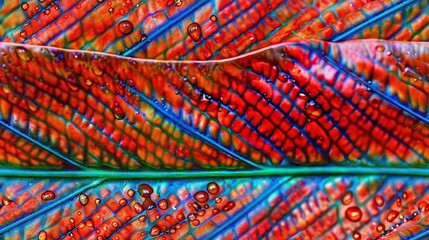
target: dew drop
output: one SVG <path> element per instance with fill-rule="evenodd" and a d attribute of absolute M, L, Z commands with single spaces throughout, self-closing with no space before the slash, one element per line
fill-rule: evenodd
<path fill-rule="evenodd" d="M 210 19 L 212 22 L 216 22 L 217 21 L 217 17 L 215 15 L 211 15 Z"/>
<path fill-rule="evenodd" d="M 119 223 L 116 221 L 115 220 L 112 224 L 112 225 L 114 228 L 118 228 L 119 227 Z"/>
<path fill-rule="evenodd" d="M 24 30 L 23 29 L 20 33 L 20 37 L 25 39 L 26 37 L 27 39 L 27 32 Z"/>
<path fill-rule="evenodd" d="M 201 28 L 199 24 L 194 22 L 189 25 L 187 29 L 189 36 L 195 41 L 199 41 L 201 37 Z"/>
<path fill-rule="evenodd" d="M 196 214 L 201 217 L 205 215 L 206 211 L 205 210 L 201 210 Z"/>
<path fill-rule="evenodd" d="M 85 223 L 82 222 L 78 224 L 78 228 L 81 229 L 85 228 Z"/>
<path fill-rule="evenodd" d="M 44 192 L 43 192 L 41 196 L 41 200 L 45 201 L 49 201 L 55 199 L 56 196 L 54 192 L 49 190 Z"/>
<path fill-rule="evenodd" d="M 114 11 L 114 10 L 111 6 L 108 10 L 109 13 L 113 13 Z"/>
<path fill-rule="evenodd" d="M 27 51 L 28 50 L 22 47 L 17 47 L 16 50 L 16 52 L 20 60 L 21 59 L 23 61 L 28 62 L 31 58 L 31 57 L 30 53 Z"/>
<path fill-rule="evenodd" d="M 377 51 L 380 52 L 384 52 L 385 48 L 385 46 L 383 45 L 377 45 L 376 48 Z"/>
<path fill-rule="evenodd" d="M 89 200 L 88 196 L 84 194 L 80 194 L 79 197 L 79 201 L 82 205 L 86 205 L 89 201 Z"/>
<path fill-rule="evenodd" d="M 361 234 L 359 232 L 355 232 L 354 234 L 353 232 L 353 239 L 356 240 L 360 240 L 361 238 Z"/>
<path fill-rule="evenodd" d="M 305 108 L 305 112 L 309 117 L 309 118 L 314 120 L 319 118 L 323 115 L 323 111 L 314 101 L 310 101 L 306 104 Z"/>
<path fill-rule="evenodd" d="M 194 194 L 194 196 L 195 200 L 200 203 L 206 203 L 208 201 L 209 197 L 207 192 L 204 191 L 200 191 Z"/>
<path fill-rule="evenodd" d="M 155 219 L 160 219 L 160 215 L 158 213 L 155 217 Z"/>
<path fill-rule="evenodd" d="M 30 5 L 26 2 L 25 2 L 21 4 L 21 9 L 24 11 L 28 10 L 29 6 Z"/>
<path fill-rule="evenodd" d="M 118 24 L 118 28 L 119 30 L 122 34 L 126 35 L 130 34 L 133 30 L 133 24 L 128 20 L 124 20 L 122 21 Z"/>
<path fill-rule="evenodd" d="M 132 189 L 130 189 L 127 191 L 127 195 L 130 197 L 133 197 L 135 193 L 136 192 Z"/>
<path fill-rule="evenodd" d="M 94 200 L 96 205 L 99 205 L 101 202 L 102 201 L 98 198 Z"/>
<path fill-rule="evenodd" d="M 227 212 L 234 208 L 236 204 L 234 203 L 236 202 L 230 201 L 222 208 L 222 210 Z"/>
<path fill-rule="evenodd" d="M 86 224 L 87 227 L 93 228 L 94 226 L 94 222 L 90 219 L 88 220 L 87 220 L 85 224 Z"/>
<path fill-rule="evenodd" d="M 176 0 L 176 6 L 178 7 L 182 6 L 183 3 L 182 0 Z"/>
<path fill-rule="evenodd" d="M 429 210 L 429 204 L 425 201 L 422 201 L 418 202 L 418 208 L 420 212 L 424 212 Z"/>
<path fill-rule="evenodd" d="M 378 195 L 376 195 L 373 200 L 375 205 L 379 207 L 382 207 L 384 204 L 384 200 L 382 196 Z"/>
<path fill-rule="evenodd" d="M 219 209 L 216 208 L 212 210 L 212 214 L 215 215 L 217 215 L 219 213 Z"/>
<path fill-rule="evenodd" d="M 198 226 L 200 223 L 201 222 L 197 219 L 196 219 L 192 221 L 192 223 L 194 226 Z"/>
<path fill-rule="evenodd" d="M 44 230 L 43 230 L 39 232 L 38 237 L 39 240 L 46 240 L 47 238 L 47 232 Z"/>
<path fill-rule="evenodd" d="M 161 233 L 161 229 L 157 226 L 153 226 L 150 231 L 150 235 L 153 236 L 157 236 Z"/>
<path fill-rule="evenodd" d="M 125 113 L 118 103 L 116 102 L 115 101 L 113 108 L 113 112 L 116 119 L 121 120 L 125 118 Z"/>
<path fill-rule="evenodd" d="M 381 223 L 377 226 L 377 229 L 376 227 L 377 232 L 383 232 L 385 229 L 385 225 Z"/>
<path fill-rule="evenodd" d="M 361 209 L 355 206 L 347 208 L 345 214 L 347 218 L 348 219 L 353 222 L 357 222 L 357 221 L 361 220 L 362 216 L 362 212 Z"/>
<path fill-rule="evenodd" d="M 179 213 L 179 215 L 178 213 L 176 217 L 178 221 L 180 221 L 184 220 L 185 217 L 183 213 Z"/>
<path fill-rule="evenodd" d="M 219 185 L 215 182 L 211 182 L 207 184 L 207 188 L 206 186 L 208 192 L 212 195 L 216 195 L 219 191 L 220 190 Z"/>
<path fill-rule="evenodd" d="M 399 197 L 398 199 L 397 197 L 396 202 L 397 207 L 401 207 L 402 205 L 402 201 Z"/>
<path fill-rule="evenodd" d="M 402 193 L 402 198 L 405 200 L 407 200 L 408 196 L 409 195 L 405 192 Z"/>
<path fill-rule="evenodd" d="M 121 199 L 120 199 L 119 203 L 121 206 L 125 206 L 127 204 L 127 200 L 123 198 Z"/>
<path fill-rule="evenodd" d="M 159 201 L 158 206 L 161 210 L 165 210 L 168 209 L 168 204 L 167 200 L 163 199 Z"/>
<path fill-rule="evenodd" d="M 143 215 L 144 216 L 139 217 L 139 221 L 142 222 L 146 221 L 147 217 Z"/>
<path fill-rule="evenodd" d="M 215 201 L 217 203 L 219 203 L 223 200 L 220 198 L 216 198 Z"/>
<path fill-rule="evenodd" d="M 353 200 L 353 194 L 349 191 L 347 192 L 346 192 L 342 199 L 342 204 L 345 205 L 349 205 Z"/>
<path fill-rule="evenodd" d="M 153 188 L 147 184 L 140 184 L 138 187 L 138 191 L 142 197 L 146 198 L 150 198 L 150 196 L 153 192 Z"/>
<path fill-rule="evenodd" d="M 398 212 L 393 210 L 389 211 L 386 217 L 386 220 L 389 222 L 391 222 L 395 220 L 398 215 Z"/>
<path fill-rule="evenodd" d="M 177 231 L 173 228 L 171 228 L 170 231 L 171 234 L 175 234 L 176 232 Z"/>

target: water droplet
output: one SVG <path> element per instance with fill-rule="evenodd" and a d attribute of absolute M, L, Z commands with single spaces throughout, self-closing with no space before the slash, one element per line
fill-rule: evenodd
<path fill-rule="evenodd" d="M 161 229 L 157 226 L 153 226 L 150 231 L 150 235 L 153 236 L 157 236 L 161 233 Z"/>
<path fill-rule="evenodd" d="M 176 217 L 178 221 L 180 221 L 184 220 L 185 217 L 183 213 L 179 213 L 179 215 L 178 213 Z"/>
<path fill-rule="evenodd" d="M 393 210 L 389 211 L 386 217 L 386 220 L 389 222 L 391 222 L 395 220 L 398 215 L 398 212 Z"/>
<path fill-rule="evenodd" d="M 164 210 L 168 209 L 168 204 L 167 200 L 163 199 L 158 203 L 158 207 L 162 210 Z"/>
<path fill-rule="evenodd" d="M 219 191 L 220 189 L 219 185 L 215 182 L 212 182 L 208 183 L 206 188 L 208 192 L 212 195 L 216 195 Z"/>
<path fill-rule="evenodd" d="M 195 41 L 199 41 L 201 37 L 201 28 L 199 24 L 194 22 L 189 25 L 187 30 L 190 37 Z"/>
<path fill-rule="evenodd" d="M 176 0 L 176 6 L 178 7 L 182 6 L 183 3 L 182 0 Z"/>
<path fill-rule="evenodd" d="M 133 30 L 133 25 L 130 21 L 126 20 L 121 21 L 118 25 L 118 28 L 121 33 L 125 35 L 130 34 Z"/>
<path fill-rule="evenodd" d="M 349 192 L 346 192 L 342 199 L 342 204 L 345 205 L 349 205 L 353 200 L 353 196 L 352 192 L 348 191 Z"/>
<path fill-rule="evenodd" d="M 217 21 L 217 17 L 215 15 L 211 15 L 210 20 L 214 22 Z"/>
<path fill-rule="evenodd" d="M 102 202 L 101 201 L 98 197 L 97 199 L 94 200 L 96 201 L 94 201 L 96 205 L 98 205 Z"/>
<path fill-rule="evenodd" d="M 114 10 L 111 6 L 108 10 L 109 13 L 113 13 L 114 11 Z"/>
<path fill-rule="evenodd" d="M 382 196 L 378 195 L 376 195 L 373 200 L 375 205 L 379 207 L 382 207 L 384 204 L 384 200 Z"/>
<path fill-rule="evenodd" d="M 116 102 L 114 103 L 113 112 L 116 119 L 121 120 L 125 118 L 125 113 L 118 103 Z"/>
<path fill-rule="evenodd" d="M 120 199 L 119 203 L 121 206 L 125 206 L 127 204 L 127 200 L 123 198 L 121 199 Z"/>
<path fill-rule="evenodd" d="M 429 204 L 425 201 L 422 201 L 418 202 L 418 208 L 420 212 L 424 212 L 429 210 Z"/>
<path fill-rule="evenodd" d="M 30 5 L 26 2 L 25 2 L 21 4 L 21 9 L 24 11 L 28 10 L 29 6 Z"/>
<path fill-rule="evenodd" d="M 20 33 L 20 37 L 25 39 L 26 37 L 27 39 L 27 32 L 24 30 L 23 29 Z"/>
<path fill-rule="evenodd" d="M 173 228 L 171 228 L 170 231 L 171 234 L 175 234 L 176 232 L 177 231 Z"/>
<path fill-rule="evenodd" d="M 146 198 L 150 198 L 150 196 L 153 192 L 153 188 L 147 184 L 140 184 L 138 187 L 138 191 L 142 197 Z"/>
<path fill-rule="evenodd" d="M 357 232 L 353 233 L 353 239 L 356 240 L 360 240 L 361 238 L 361 234 Z"/>
<path fill-rule="evenodd" d="M 402 201 L 399 197 L 398 199 L 397 197 L 396 202 L 397 207 L 401 207 L 402 205 Z"/>
<path fill-rule="evenodd" d="M 79 197 L 79 201 L 82 205 L 86 205 L 89 201 L 89 200 L 88 196 L 84 194 L 80 194 Z"/>
<path fill-rule="evenodd" d="M 195 227 L 196 226 L 200 224 L 200 221 L 197 219 L 196 219 L 192 221 L 192 223 Z"/>
<path fill-rule="evenodd" d="M 138 214 L 142 212 L 143 210 L 143 206 L 142 205 L 138 203 L 134 203 L 133 206 L 134 209 L 137 214 L 138 212 Z"/>
<path fill-rule="evenodd" d="M 47 232 L 44 230 L 43 230 L 39 232 L 38 237 L 39 240 L 46 240 L 47 238 Z"/>
<path fill-rule="evenodd" d="M 310 101 L 306 104 L 305 108 L 305 112 L 309 117 L 309 118 L 314 120 L 317 119 L 323 115 L 323 111 L 314 101 Z"/>
<path fill-rule="evenodd" d="M 21 59 L 23 61 L 28 62 L 31 58 L 31 56 L 29 52 L 23 47 L 17 47 L 16 50 L 16 52 L 20 60 Z"/>
<path fill-rule="evenodd" d="M 227 212 L 234 208 L 236 204 L 234 203 L 236 202 L 230 201 L 222 208 L 222 210 Z"/>
<path fill-rule="evenodd" d="M 78 224 L 78 228 L 81 229 L 85 228 L 86 224 L 85 226 L 85 223 L 82 222 Z"/>
<path fill-rule="evenodd" d="M 391 51 L 387 51 L 386 53 L 389 57 L 390 55 L 391 57 L 392 53 Z"/>
<path fill-rule="evenodd" d="M 219 213 L 219 209 L 215 208 L 216 209 L 213 209 L 212 213 L 213 215 L 217 215 Z"/>
<path fill-rule="evenodd" d="M 215 201 L 217 203 L 219 203 L 223 200 L 220 198 L 216 198 Z"/>
<path fill-rule="evenodd" d="M 94 222 L 90 219 L 86 221 L 86 226 L 89 227 L 93 228 L 94 226 Z"/>
<path fill-rule="evenodd" d="M 385 225 L 381 223 L 377 226 L 377 229 L 376 227 L 377 232 L 383 232 L 385 229 Z"/>
<path fill-rule="evenodd" d="M 146 221 L 147 217 L 144 215 L 140 217 L 139 216 L 139 221 L 142 222 Z"/>
<path fill-rule="evenodd" d="M 114 228 L 118 228 L 119 227 L 119 223 L 116 221 L 115 220 L 112 224 L 112 225 Z"/>
<path fill-rule="evenodd" d="M 133 197 L 135 193 L 136 192 L 132 189 L 130 189 L 127 191 L 127 195 L 130 197 Z"/>
<path fill-rule="evenodd" d="M 187 217 L 189 221 L 192 221 L 196 219 L 196 216 L 193 214 L 189 214 Z"/>
<path fill-rule="evenodd" d="M 49 201 L 55 199 L 56 196 L 54 192 L 49 190 L 44 192 L 43 192 L 41 196 L 41 199 L 44 201 Z"/>
<path fill-rule="evenodd" d="M 348 219 L 353 222 L 357 222 L 357 221 L 361 220 L 362 216 L 362 212 L 361 209 L 355 206 L 351 207 L 350 207 L 346 210 L 345 214 L 347 218 Z"/>
<path fill-rule="evenodd" d="M 377 45 L 376 48 L 377 51 L 380 52 L 384 52 L 385 48 L 385 46 L 383 45 Z"/>
<path fill-rule="evenodd" d="M 208 201 L 209 197 L 207 192 L 203 191 L 200 191 L 194 194 L 194 196 L 195 200 L 200 203 L 204 203 Z"/>
<path fill-rule="evenodd" d="M 405 192 L 402 193 L 402 197 L 405 201 L 408 197 L 408 194 Z"/>
<path fill-rule="evenodd" d="M 206 211 L 205 210 L 201 210 L 196 214 L 201 217 L 205 215 Z"/>

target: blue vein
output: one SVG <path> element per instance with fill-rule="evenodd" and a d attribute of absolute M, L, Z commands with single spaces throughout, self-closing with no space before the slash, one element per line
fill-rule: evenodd
<path fill-rule="evenodd" d="M 220 234 L 228 229 L 229 229 L 233 222 L 234 223 L 240 220 L 247 215 L 249 211 L 253 210 L 254 208 L 258 206 L 261 201 L 259 200 L 266 200 L 274 191 L 278 190 L 280 186 L 288 182 L 293 178 L 282 178 L 278 183 L 274 183 L 273 185 L 269 187 L 269 189 L 265 191 L 255 199 L 251 203 L 246 205 L 246 207 L 236 214 L 230 219 L 217 228 L 212 232 L 210 234 L 206 239 L 216 239 L 216 237 Z"/>
<path fill-rule="evenodd" d="M 104 179 L 100 179 L 98 180 L 92 182 L 92 183 L 78 189 L 71 193 L 67 194 L 64 196 L 59 200 L 53 201 L 52 204 L 47 204 L 47 206 L 46 207 L 26 216 L 1 229 L 0 230 L 0 234 L 2 234 L 10 230 L 23 224 L 28 221 L 33 220 L 39 215 L 40 215 L 68 201 L 70 201 L 70 198 L 76 196 L 81 193 L 91 188 L 93 188 L 105 181 Z"/>
<path fill-rule="evenodd" d="M 344 40 L 351 36 L 352 34 L 362 30 L 366 28 L 379 20 L 384 18 L 389 15 L 394 13 L 403 8 L 417 1 L 415 0 L 406 0 L 385 11 L 382 12 L 374 17 L 371 18 L 356 25 L 342 33 L 331 39 L 331 41 L 335 41 L 333 42 Z"/>
<path fill-rule="evenodd" d="M 167 23 L 162 26 L 158 28 L 152 33 L 146 39 L 131 47 L 126 51 L 121 55 L 128 56 L 133 55 L 137 51 L 145 45 L 150 42 L 150 39 L 154 39 L 156 38 L 167 30 L 172 28 L 176 23 L 192 14 L 197 9 L 201 6 L 207 3 L 209 3 L 205 1 L 200 0 L 195 3 L 179 14 L 180 15 L 175 17 L 172 19 L 176 18 L 176 21 L 169 20 Z"/>
<path fill-rule="evenodd" d="M 71 158 L 66 157 L 59 152 L 46 146 L 35 140 L 23 133 L 4 122 L 5 121 L 0 120 L 0 126 L 2 126 L 12 132 L 16 135 L 35 145 L 48 152 L 52 154 L 56 157 L 78 169 L 85 169 L 85 167 L 79 163 L 70 159 Z M 49 176 L 49 173 L 48 175 L 45 176 Z"/>

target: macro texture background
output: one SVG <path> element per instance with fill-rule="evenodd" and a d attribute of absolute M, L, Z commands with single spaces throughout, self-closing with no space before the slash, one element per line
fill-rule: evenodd
<path fill-rule="evenodd" d="M 428 1 L 408 0 L 277 0 L 166 0 L 0 1 L 0 239 L 344 239 L 423 239 L 428 234 L 429 192 L 429 107 L 429 24 Z"/>

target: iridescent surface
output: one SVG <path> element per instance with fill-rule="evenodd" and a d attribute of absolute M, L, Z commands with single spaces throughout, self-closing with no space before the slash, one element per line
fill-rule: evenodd
<path fill-rule="evenodd" d="M 0 1 L 0 239 L 378 239 L 421 239 L 427 236 L 429 203 L 427 169 L 429 157 L 428 82 L 429 21 L 427 1 L 366 0 L 262 1 L 125 0 L 111 1 L 98 0 L 64 1 L 35 0 L 31 1 Z"/>

